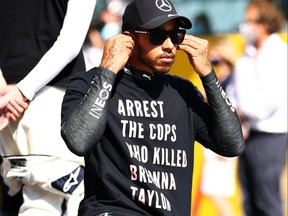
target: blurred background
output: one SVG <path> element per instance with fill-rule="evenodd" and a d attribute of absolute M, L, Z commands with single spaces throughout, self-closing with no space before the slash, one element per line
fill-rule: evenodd
<path fill-rule="evenodd" d="M 192 30 L 191 28 L 190 33 L 197 34 L 201 34 L 206 33 L 213 34 L 234 33 L 238 31 L 238 26 L 243 20 L 244 13 L 246 5 L 249 0 L 206 0 L 172 0 L 176 8 L 178 13 L 187 16 L 192 21 L 193 25 Z M 103 10 L 108 8 L 111 11 L 115 12 L 121 16 L 125 7 L 131 0 L 97 0 L 97 7 L 94 14 L 96 14 Z M 277 4 L 279 8 L 284 14 L 287 20 L 287 11 L 288 9 L 287 0 L 274 0 Z"/>
<path fill-rule="evenodd" d="M 184 15 L 192 20 L 193 25 L 192 29 L 187 32 L 190 34 L 199 35 L 204 38 L 208 39 L 211 44 L 215 43 L 220 39 L 224 39 L 234 45 L 236 58 L 241 56 L 244 50 L 244 39 L 239 33 L 239 25 L 243 22 L 245 9 L 248 0 L 172 0 L 179 14 Z M 196 143 L 195 148 L 195 162 L 192 197 L 192 208 L 191 215 L 196 216 L 220 216 L 213 201 L 207 196 L 201 192 L 202 173 L 204 161 L 204 151 L 202 146 Z M 170 73 L 184 77 L 192 81 L 195 85 L 201 89 L 200 79 L 193 73 L 187 73 L 187 71 L 193 71 L 193 69 L 188 63 L 186 64 L 187 59 L 184 53 L 177 53 L 176 61 Z M 2 183 L 0 186 L 0 216 L 12 216 L 16 215 L 21 201 L 20 195 L 10 198 L 5 192 L 5 188 Z M 107 11 L 121 18 L 123 11 L 130 0 L 98 0 L 93 21 L 97 18 L 102 11 Z M 233 209 L 233 216 L 243 216 L 241 204 L 241 196 L 236 171 L 231 174 L 235 176 L 235 190 L 228 200 Z M 287 0 L 275 0 L 279 8 L 283 13 L 286 19 L 286 24 L 283 28 L 283 31 L 279 32 L 283 40 L 287 42 Z M 286 204 L 285 211 L 287 216 L 287 162 L 283 175 L 283 199 Z M 180 72 L 185 70 L 185 74 Z"/>

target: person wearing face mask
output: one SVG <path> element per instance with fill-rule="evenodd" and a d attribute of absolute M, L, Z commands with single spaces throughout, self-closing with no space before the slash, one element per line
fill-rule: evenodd
<path fill-rule="evenodd" d="M 114 36 L 120 33 L 121 31 L 121 22 L 120 18 L 117 14 L 113 12 L 108 10 L 105 10 L 101 12 L 99 16 L 100 18 L 104 23 L 104 25 L 101 30 L 101 35 L 105 41 L 109 38 Z"/>
<path fill-rule="evenodd" d="M 120 21 L 120 17 L 115 13 L 108 10 L 103 10 L 91 21 L 89 29 L 83 47 L 83 51 L 86 68 L 87 71 L 94 67 L 98 66 L 101 60 L 102 55 L 105 42 L 108 38 L 116 35 L 120 33 L 121 29 Z"/>
<path fill-rule="evenodd" d="M 244 55 L 236 62 L 234 80 L 235 99 L 234 103 L 242 120 L 249 128 L 249 134 L 246 140 L 246 150 L 239 158 L 239 175 L 241 187 L 243 195 L 243 203 L 246 216 L 283 216 L 283 211 L 281 197 L 280 181 L 282 172 L 284 168 L 286 160 L 287 144 L 287 45 L 279 36 L 276 32 L 280 32 L 284 22 L 283 16 L 279 11 L 273 2 L 265 0 L 252 0 L 247 6 L 245 17 L 245 25 L 240 28 L 247 41 L 247 46 Z"/>
<path fill-rule="evenodd" d="M 89 70 L 94 67 L 98 65 L 99 65 L 102 55 L 105 42 L 105 41 L 101 34 L 101 30 L 105 24 L 102 20 L 100 20 L 98 16 L 91 21 L 83 46 L 83 53 L 85 62 L 86 70 Z"/>

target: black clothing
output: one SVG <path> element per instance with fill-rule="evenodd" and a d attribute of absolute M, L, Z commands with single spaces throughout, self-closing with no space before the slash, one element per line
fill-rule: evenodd
<path fill-rule="evenodd" d="M 40 60 L 45 53 L 52 47 L 58 36 L 62 27 L 63 21 L 66 13 L 68 0 L 31 0 L 27 1 L 11 0 L 0 0 L 0 67 L 3 73 L 4 78 L 8 84 L 15 84 L 22 80 L 34 67 Z M 65 87 L 70 76 L 77 72 L 85 69 L 84 57 L 81 51 L 79 56 L 70 62 L 48 85 L 54 85 L 60 87 Z"/>
<path fill-rule="evenodd" d="M 239 178 L 243 196 L 244 198 L 243 205 L 246 216 L 253 216 L 257 215 L 266 216 L 280 216 L 284 215 L 281 197 L 281 184 L 279 180 L 285 167 L 287 150 L 287 134 L 283 133 L 268 133 L 251 131 L 249 137 L 246 141 L 246 145 L 247 147 L 244 153 L 239 158 Z M 269 203 L 269 208 L 267 208 L 267 203 Z M 260 148 L 262 152 L 258 152 Z M 249 177 L 253 174 L 253 178 Z"/>
<path fill-rule="evenodd" d="M 93 215 L 105 212 L 116 211 L 124 212 L 128 215 L 161 215 L 170 216 L 175 215 L 186 216 L 190 214 L 192 178 L 195 140 L 223 156 L 235 156 L 241 154 L 244 149 L 244 143 L 238 118 L 234 108 L 230 105 L 225 93 L 221 88 L 214 72 L 201 78 L 208 97 L 209 105 L 205 103 L 201 94 L 191 82 L 175 76 L 167 75 L 157 75 L 149 76 L 144 72 L 128 66 L 116 75 L 112 72 L 103 68 L 94 68 L 87 72 L 79 73 L 69 82 L 62 106 L 62 136 L 70 150 L 76 154 L 85 156 L 85 197 L 80 206 L 79 215 Z"/>

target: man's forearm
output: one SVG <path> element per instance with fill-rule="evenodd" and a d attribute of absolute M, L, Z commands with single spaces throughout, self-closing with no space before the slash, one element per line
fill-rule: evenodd
<path fill-rule="evenodd" d="M 245 147 L 244 139 L 243 139 L 240 122 L 237 114 L 235 109 L 232 105 L 226 94 L 222 88 L 218 80 L 214 71 L 213 71 L 208 75 L 201 78 L 203 83 L 204 88 L 207 96 L 209 105 L 211 109 L 212 115 L 212 125 L 208 133 L 213 135 L 211 137 L 216 145 L 214 151 L 224 156 L 232 157 L 240 154 L 244 151 Z"/>
<path fill-rule="evenodd" d="M 111 92 L 115 77 L 114 73 L 103 68 L 99 68 L 99 73 L 95 73 L 95 75 L 91 83 L 90 87 L 81 104 L 79 104 L 76 108 L 62 124 L 61 134 L 67 145 L 70 150 L 77 155 L 82 156 L 86 154 L 98 143 L 102 136 L 104 132 L 106 124 L 107 116 L 107 104 L 110 97 Z"/>

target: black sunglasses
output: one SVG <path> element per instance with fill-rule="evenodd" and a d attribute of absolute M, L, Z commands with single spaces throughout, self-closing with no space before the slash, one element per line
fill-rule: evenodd
<path fill-rule="evenodd" d="M 173 44 L 179 44 L 183 42 L 186 32 L 186 30 L 182 29 L 175 29 L 170 31 L 166 31 L 161 29 L 153 29 L 151 30 L 129 30 L 129 32 L 139 34 L 149 34 L 150 36 L 150 40 L 151 44 L 156 45 L 161 45 L 166 40 L 167 36 L 169 36 Z"/>

